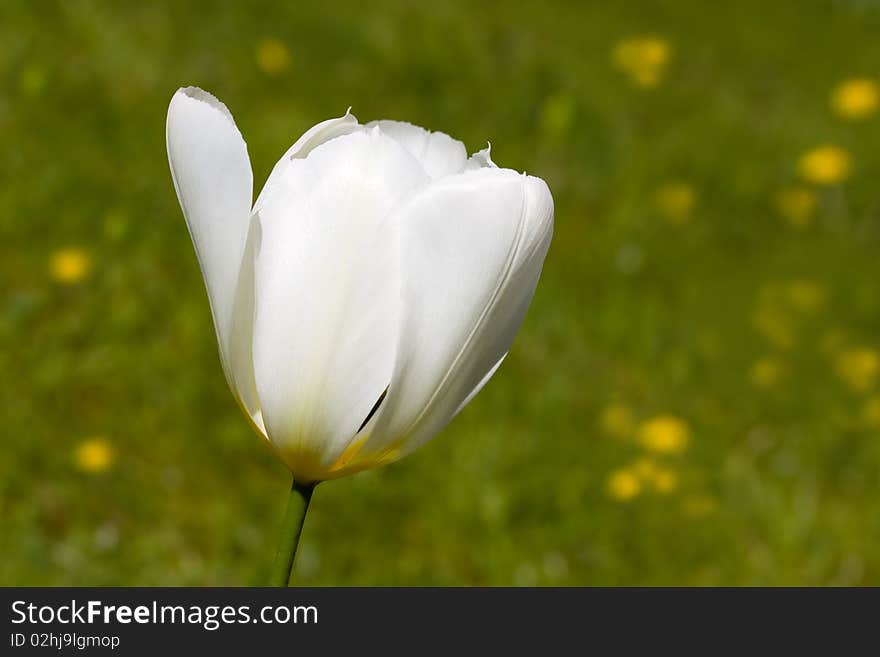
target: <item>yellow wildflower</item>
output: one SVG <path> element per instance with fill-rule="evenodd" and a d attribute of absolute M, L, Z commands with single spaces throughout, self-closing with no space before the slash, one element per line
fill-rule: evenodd
<path fill-rule="evenodd" d="M 873 396 L 866 401 L 862 410 L 862 419 L 865 426 L 872 429 L 880 429 L 880 396 Z"/>
<path fill-rule="evenodd" d="M 664 38 L 650 36 L 627 38 L 622 40 L 616 44 L 612 52 L 612 60 L 616 68 L 628 76 L 634 85 L 646 89 L 656 87 L 661 81 L 670 58 L 671 50 L 669 43 Z"/>
<path fill-rule="evenodd" d="M 638 430 L 638 441 L 644 448 L 654 452 L 672 454 L 679 453 L 685 450 L 690 438 L 690 432 L 687 423 L 681 419 L 671 415 L 659 415 L 642 423 Z"/>
<path fill-rule="evenodd" d="M 814 281 L 806 280 L 795 280 L 788 283 L 785 290 L 787 299 L 790 305 L 800 312 L 811 314 L 820 311 L 824 305 L 827 296 L 825 286 Z"/>
<path fill-rule="evenodd" d="M 679 479 L 677 474 L 674 470 L 667 468 L 659 468 L 654 474 L 651 480 L 651 485 L 656 492 L 662 494 L 668 494 L 674 491 L 678 486 Z"/>
<path fill-rule="evenodd" d="M 880 370 L 880 356 L 875 350 L 867 348 L 853 348 L 840 352 L 835 361 L 835 369 L 839 377 L 853 390 L 859 392 L 864 392 L 872 387 Z"/>
<path fill-rule="evenodd" d="M 817 206 L 817 195 L 811 188 L 800 186 L 796 186 L 779 190 L 774 199 L 774 204 L 777 211 L 792 227 L 800 229 L 806 228 L 811 222 Z"/>
<path fill-rule="evenodd" d="M 258 42 L 255 51 L 255 57 L 257 65 L 264 73 L 274 76 L 279 75 L 285 72 L 289 69 L 291 63 L 291 59 L 289 51 L 286 45 L 280 40 L 276 38 L 264 38 Z"/>
<path fill-rule="evenodd" d="M 80 248 L 70 247 L 56 251 L 52 254 L 49 261 L 49 270 L 51 275 L 56 281 L 67 284 L 72 284 L 78 282 L 87 276 L 91 269 L 91 259 L 88 253 Z"/>
<path fill-rule="evenodd" d="M 659 465 L 650 458 L 641 458 L 632 464 L 630 471 L 636 474 L 642 484 L 661 494 L 668 494 L 677 488 L 678 482 L 678 476 L 673 470 Z"/>
<path fill-rule="evenodd" d="M 831 105 L 833 110 L 844 119 L 853 120 L 858 120 L 866 118 L 874 114 L 880 104 L 880 88 L 874 80 L 866 78 L 853 78 L 845 81 L 836 87 L 831 96 Z"/>
<path fill-rule="evenodd" d="M 659 186 L 654 194 L 654 205 L 658 212 L 669 222 L 676 225 L 680 225 L 690 221 L 697 199 L 696 191 L 691 185 L 683 181 L 672 181 Z"/>
<path fill-rule="evenodd" d="M 78 468 L 83 471 L 89 473 L 99 473 L 108 469 L 112 464 L 114 460 L 114 453 L 112 447 L 108 441 L 102 437 L 94 437 L 86 440 L 80 443 L 76 448 L 74 452 L 74 459 Z"/>
<path fill-rule="evenodd" d="M 752 323 L 756 330 L 777 347 L 785 349 L 791 348 L 796 340 L 794 323 L 791 317 L 778 308 L 768 307 L 761 307 L 752 314 Z"/>
<path fill-rule="evenodd" d="M 642 490 L 642 486 L 637 474 L 626 468 L 613 471 L 610 475 L 606 483 L 606 489 L 609 496 L 613 499 L 619 501 L 626 502 L 631 500 L 640 494 Z"/>
<path fill-rule="evenodd" d="M 767 357 L 759 360 L 754 363 L 751 368 L 749 377 L 753 385 L 760 388 L 770 388 L 777 384 L 781 378 L 784 372 L 784 368 L 782 364 L 778 359 Z"/>
<path fill-rule="evenodd" d="M 806 181 L 819 185 L 836 185 L 847 179 L 851 170 L 851 159 L 849 153 L 841 147 L 834 145 L 824 145 L 812 149 L 803 154 L 798 162 L 798 168 L 801 175 Z"/>

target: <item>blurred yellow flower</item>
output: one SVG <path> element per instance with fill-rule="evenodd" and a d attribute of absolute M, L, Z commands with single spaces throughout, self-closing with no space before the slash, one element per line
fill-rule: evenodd
<path fill-rule="evenodd" d="M 817 206 L 817 195 L 811 188 L 800 186 L 796 186 L 779 190 L 774 199 L 774 204 L 777 211 L 792 227 L 800 229 L 806 228 L 811 222 Z"/>
<path fill-rule="evenodd" d="M 76 448 L 74 454 L 74 459 L 77 467 L 81 470 L 88 473 L 99 473 L 105 471 L 113 464 L 114 458 L 114 454 L 113 449 L 109 442 L 103 437 L 94 437 L 81 442 Z"/>
<path fill-rule="evenodd" d="M 676 472 L 668 468 L 659 468 L 654 474 L 651 480 L 651 485 L 656 492 L 662 494 L 668 494 L 674 491 L 678 486 L 678 476 Z"/>
<path fill-rule="evenodd" d="M 786 282 L 774 282 L 763 285 L 758 292 L 755 307 L 751 317 L 751 322 L 754 328 L 778 349 L 790 349 L 797 343 L 797 330 L 804 320 L 804 316 L 819 313 L 824 307 L 828 298 L 827 288 L 823 283 L 807 279 L 796 279 Z"/>
<path fill-rule="evenodd" d="M 785 288 L 786 297 L 789 304 L 795 309 L 803 313 L 810 314 L 820 311 L 824 305 L 827 297 L 827 292 L 826 287 L 822 284 L 814 281 L 801 279 L 790 281 Z"/>
<path fill-rule="evenodd" d="M 676 489 L 678 484 L 678 476 L 674 470 L 659 465 L 650 458 L 641 458 L 632 464 L 630 471 L 636 474 L 641 484 L 650 488 L 658 493 L 665 494 L 670 493 Z"/>
<path fill-rule="evenodd" d="M 671 48 L 667 40 L 659 37 L 649 36 L 627 38 L 620 41 L 615 45 L 612 51 L 612 61 L 616 68 L 628 76 L 634 85 L 646 89 L 656 87 L 662 79 L 671 55 Z"/>
<path fill-rule="evenodd" d="M 686 422 L 679 418 L 671 415 L 659 415 L 644 422 L 638 427 L 638 441 L 645 449 L 659 453 L 675 454 L 684 451 L 690 439 L 690 431 Z"/>
<path fill-rule="evenodd" d="M 862 410 L 862 421 L 866 427 L 874 429 L 880 429 L 880 396 L 873 396 L 866 401 Z"/>
<path fill-rule="evenodd" d="M 781 361 L 775 358 L 767 357 L 757 361 L 751 366 L 749 377 L 753 385 L 760 388 L 769 388 L 775 386 L 780 380 L 784 372 L 784 367 Z"/>
<path fill-rule="evenodd" d="M 635 423 L 631 409 L 623 403 L 613 403 L 608 405 L 603 409 L 599 419 L 599 424 L 600 428 L 605 434 L 615 438 L 622 439 L 628 438 L 632 434 Z"/>
<path fill-rule="evenodd" d="M 880 88 L 874 80 L 867 78 L 853 78 L 843 82 L 836 87 L 831 96 L 831 105 L 834 111 L 844 119 L 853 120 L 865 119 L 875 113 L 880 103 Z"/>
<path fill-rule="evenodd" d="M 54 252 L 49 259 L 49 273 L 56 281 L 67 284 L 72 284 L 78 282 L 87 276 L 91 269 L 91 259 L 88 253 L 82 249 L 74 247 L 69 247 Z"/>
<path fill-rule="evenodd" d="M 824 145 L 812 149 L 803 154 L 798 161 L 798 169 L 802 177 L 809 182 L 819 185 L 833 185 L 841 183 L 849 176 L 851 169 L 851 159 L 849 153 L 841 147 L 834 145 Z"/>
<path fill-rule="evenodd" d="M 835 361 L 835 369 L 838 376 L 852 389 L 858 392 L 865 392 L 873 386 L 880 369 L 880 356 L 875 350 L 868 348 L 852 348 L 839 353 Z"/>
<path fill-rule="evenodd" d="M 642 489 L 641 483 L 637 475 L 629 469 L 624 468 L 613 471 L 610 475 L 606 483 L 606 489 L 608 494 L 612 499 L 623 502 L 630 501 L 641 493 Z"/>
<path fill-rule="evenodd" d="M 291 62 L 291 57 L 287 46 L 280 40 L 276 38 L 265 38 L 258 41 L 255 51 L 255 57 L 258 67 L 265 73 L 272 76 L 279 75 L 285 72 L 290 68 Z"/>
<path fill-rule="evenodd" d="M 709 515 L 716 511 L 718 507 L 718 502 L 714 497 L 707 495 L 699 494 L 686 497 L 682 502 L 682 509 L 686 515 L 697 518 Z"/>
<path fill-rule="evenodd" d="M 780 309 L 769 306 L 758 307 L 752 316 L 752 323 L 755 329 L 778 348 L 789 349 L 795 344 L 796 339 L 794 322 L 791 317 Z"/>
<path fill-rule="evenodd" d="M 669 222 L 676 225 L 680 225 L 690 221 L 692 213 L 697 201 L 697 195 L 693 186 L 683 181 L 671 181 L 660 186 L 655 190 L 653 199 L 655 208 Z"/>

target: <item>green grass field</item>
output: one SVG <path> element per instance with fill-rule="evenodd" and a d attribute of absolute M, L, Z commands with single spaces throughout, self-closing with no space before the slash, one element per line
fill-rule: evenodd
<path fill-rule="evenodd" d="M 473 152 L 491 141 L 494 161 L 547 179 L 556 201 L 556 232 L 535 300 L 511 354 L 492 382 L 442 434 L 415 455 L 385 468 L 321 485 L 315 494 L 294 573 L 306 585 L 617 585 L 880 584 L 880 111 L 880 3 L 867 0 L 711 3 L 374 2 L 294 3 L 11 1 L 0 7 L 0 167 L 2 442 L 0 449 L 0 585 L 252 585 L 267 580 L 290 477 L 250 430 L 225 386 L 203 283 L 169 175 L 164 138 L 166 106 L 177 87 L 195 83 L 226 101 L 247 140 L 258 189 L 278 157 L 309 125 L 352 108 L 358 119 L 401 118 L 460 137 Z"/>

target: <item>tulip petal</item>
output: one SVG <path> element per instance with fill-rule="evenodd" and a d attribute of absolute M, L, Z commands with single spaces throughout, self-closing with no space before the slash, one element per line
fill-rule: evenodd
<path fill-rule="evenodd" d="M 317 147 L 304 159 L 294 159 L 279 170 L 279 181 L 266 196 L 257 216 L 263 232 L 255 263 L 256 307 L 254 329 L 254 361 L 257 386 L 268 436 L 296 478 L 303 482 L 324 479 L 328 468 L 347 447 L 390 381 L 397 339 L 399 299 L 399 232 L 390 212 L 428 178 L 417 163 L 397 142 L 375 129 L 342 136 Z"/>
<path fill-rule="evenodd" d="M 464 168 L 467 170 L 483 168 L 497 168 L 497 166 L 491 158 L 491 144 L 488 144 L 486 148 L 474 153 L 467 161 Z"/>
<path fill-rule="evenodd" d="M 351 113 L 349 109 L 344 116 L 326 120 L 315 125 L 304 133 L 285 153 L 278 161 L 267 179 L 263 189 L 254 205 L 254 211 L 257 212 L 261 206 L 264 193 L 274 185 L 278 178 L 279 169 L 285 166 L 290 160 L 305 158 L 315 148 L 337 137 L 357 131 L 362 129 L 355 116 Z"/>
<path fill-rule="evenodd" d="M 438 178 L 456 173 L 462 170 L 467 159 L 467 153 L 463 143 L 442 132 L 432 132 L 418 126 L 405 122 L 386 120 L 380 120 L 365 124 L 368 128 L 378 126 L 383 132 L 396 140 L 418 160 L 431 178 Z"/>
<path fill-rule="evenodd" d="M 476 385 L 459 405 L 451 417 L 454 418 L 463 408 L 469 404 L 471 400 L 475 397 L 494 375 L 500 367 L 507 355 L 507 353 L 505 353 L 498 362 L 494 365 L 477 385 Z"/>
<path fill-rule="evenodd" d="M 438 180 L 417 195 L 400 211 L 402 296 L 400 341 L 388 395 L 358 459 L 384 462 L 412 451 L 439 431 L 472 398 L 500 364 L 520 326 L 535 289 L 552 234 L 554 202 L 544 181 L 505 169 L 486 167 Z M 357 458 L 350 467 L 357 469 Z"/>
<path fill-rule="evenodd" d="M 251 420 L 254 427 L 263 439 L 267 439 L 255 382 L 253 360 L 254 286 L 254 260 L 257 247 L 260 241 L 260 223 L 252 217 L 250 223 L 236 289 L 226 357 L 235 385 L 236 396 L 246 414 Z"/>
<path fill-rule="evenodd" d="M 246 145 L 228 108 L 212 95 L 198 88 L 188 87 L 177 91 L 170 102 L 166 124 L 166 142 L 173 181 L 189 230 L 206 286 L 218 340 L 222 364 L 232 391 L 259 428 L 259 409 L 249 353 L 250 334 L 249 299 L 252 293 L 248 285 L 245 256 L 250 221 L 252 194 L 252 172 Z"/>

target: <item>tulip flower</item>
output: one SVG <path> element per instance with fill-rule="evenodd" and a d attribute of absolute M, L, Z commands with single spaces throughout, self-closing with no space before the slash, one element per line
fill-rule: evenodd
<path fill-rule="evenodd" d="M 289 469 L 294 479 L 283 544 L 276 567 L 275 583 L 286 585 L 311 491 L 316 483 L 396 461 L 430 440 L 466 406 L 499 368 L 519 328 L 535 290 L 553 230 L 553 200 L 544 180 L 495 166 L 488 148 L 468 157 L 463 144 L 447 135 L 402 122 L 381 120 L 361 125 L 351 113 L 319 123 L 302 135 L 275 165 L 256 201 L 252 203 L 253 176 L 246 145 L 227 107 L 208 93 L 193 87 L 177 90 L 168 109 L 166 136 L 171 173 L 207 288 L 223 368 L 234 396 L 256 432 Z"/>

